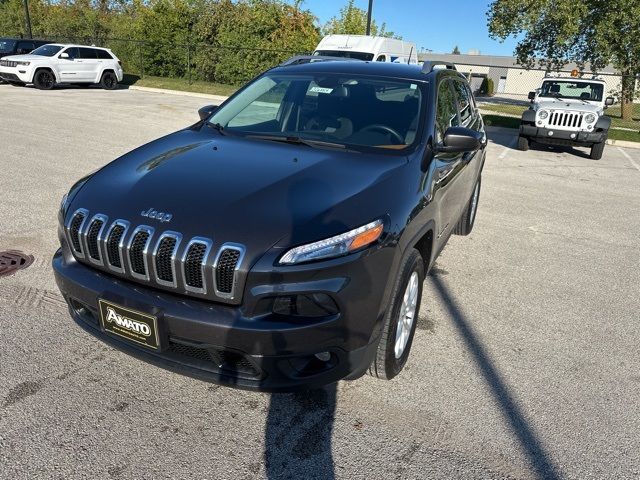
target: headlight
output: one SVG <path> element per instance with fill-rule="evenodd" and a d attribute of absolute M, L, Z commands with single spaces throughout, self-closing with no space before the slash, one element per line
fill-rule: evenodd
<path fill-rule="evenodd" d="M 538 114 L 538 117 L 543 120 L 547 118 L 549 116 L 549 112 L 545 110 L 540 110 Z"/>
<path fill-rule="evenodd" d="M 21 66 L 26 66 L 30 65 L 30 62 L 21 61 L 17 61 L 16 64 L 16 65 Z"/>
<path fill-rule="evenodd" d="M 594 123 L 597 119 L 596 115 L 592 114 L 588 114 L 583 118 L 585 118 L 585 122 L 589 124 Z"/>
<path fill-rule="evenodd" d="M 327 239 L 296 247 L 288 251 L 280 260 L 279 264 L 294 264 L 314 260 L 322 259 L 339 256 L 359 249 L 371 244 L 380 238 L 383 230 L 383 224 L 381 220 L 377 220 L 368 224 L 350 231 Z"/>

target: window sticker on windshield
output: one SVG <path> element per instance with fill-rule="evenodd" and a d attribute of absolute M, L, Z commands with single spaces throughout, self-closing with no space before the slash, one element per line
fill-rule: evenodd
<path fill-rule="evenodd" d="M 316 86 L 310 88 L 310 92 L 320 93 L 329 94 L 333 92 L 333 90 L 332 88 L 328 88 Z"/>
<path fill-rule="evenodd" d="M 417 84 L 410 84 L 410 89 L 413 90 L 417 89 Z"/>

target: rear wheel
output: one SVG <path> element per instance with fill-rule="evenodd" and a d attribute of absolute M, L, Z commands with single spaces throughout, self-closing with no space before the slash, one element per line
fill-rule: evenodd
<path fill-rule="evenodd" d="M 385 321 L 381 337 L 374 360 L 369 368 L 370 375 L 379 378 L 389 380 L 396 376 L 404 367 L 409 355 L 419 313 L 424 277 L 424 263 L 420 253 L 413 248 L 404 261 L 401 268 L 392 293 L 392 299 L 385 316 Z"/>
<path fill-rule="evenodd" d="M 596 160 L 600 160 L 602 157 L 605 146 L 605 142 L 601 142 L 595 144 L 591 147 L 590 158 Z"/>
<path fill-rule="evenodd" d="M 519 136 L 518 139 L 518 149 L 522 151 L 526 151 L 529 150 L 529 141 L 527 137 Z"/>
<path fill-rule="evenodd" d="M 118 81 L 116 75 L 112 71 L 107 71 L 103 73 L 100 83 L 100 87 L 106 90 L 112 90 L 116 89 L 118 85 Z"/>
<path fill-rule="evenodd" d="M 53 74 L 50 70 L 42 69 L 36 72 L 34 78 L 33 82 L 36 88 L 43 90 L 48 90 L 52 89 L 55 85 L 55 78 Z"/>
<path fill-rule="evenodd" d="M 458 222 L 454 228 L 453 233 L 457 235 L 461 235 L 465 236 L 470 234 L 474 226 L 481 187 L 481 178 L 479 177 L 471 196 L 463 213 Z"/>

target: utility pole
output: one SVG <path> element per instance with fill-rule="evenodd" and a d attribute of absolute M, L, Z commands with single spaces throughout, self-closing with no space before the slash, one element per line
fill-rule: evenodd
<path fill-rule="evenodd" d="M 373 0 L 369 0 L 369 4 L 367 14 L 367 18 L 366 35 L 370 35 L 371 33 L 372 10 L 373 4 Z"/>
<path fill-rule="evenodd" d="M 31 23 L 28 4 L 28 0 L 24 0 L 24 5 L 26 21 L 27 33 L 29 39 L 33 39 L 32 32 Z"/>

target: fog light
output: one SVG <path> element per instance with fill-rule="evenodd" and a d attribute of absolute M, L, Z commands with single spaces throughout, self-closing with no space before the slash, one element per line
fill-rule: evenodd
<path fill-rule="evenodd" d="M 329 295 L 322 293 L 309 293 L 307 294 L 300 294 L 277 297 L 274 301 L 272 309 L 273 313 L 288 316 L 323 317 L 337 314 L 339 310 L 335 302 Z"/>
<path fill-rule="evenodd" d="M 576 138 L 576 134 L 571 134 L 570 137 L 571 139 L 575 139 Z"/>
<path fill-rule="evenodd" d="M 553 136 L 554 134 L 554 132 L 553 131 L 549 131 L 548 134 L 548 136 Z"/>
<path fill-rule="evenodd" d="M 323 362 L 328 362 L 331 358 L 331 354 L 328 352 L 319 352 L 321 353 L 316 353 L 315 356 L 317 359 Z"/>
<path fill-rule="evenodd" d="M 588 125 L 587 128 L 588 130 L 592 130 L 593 129 L 593 125 Z"/>

